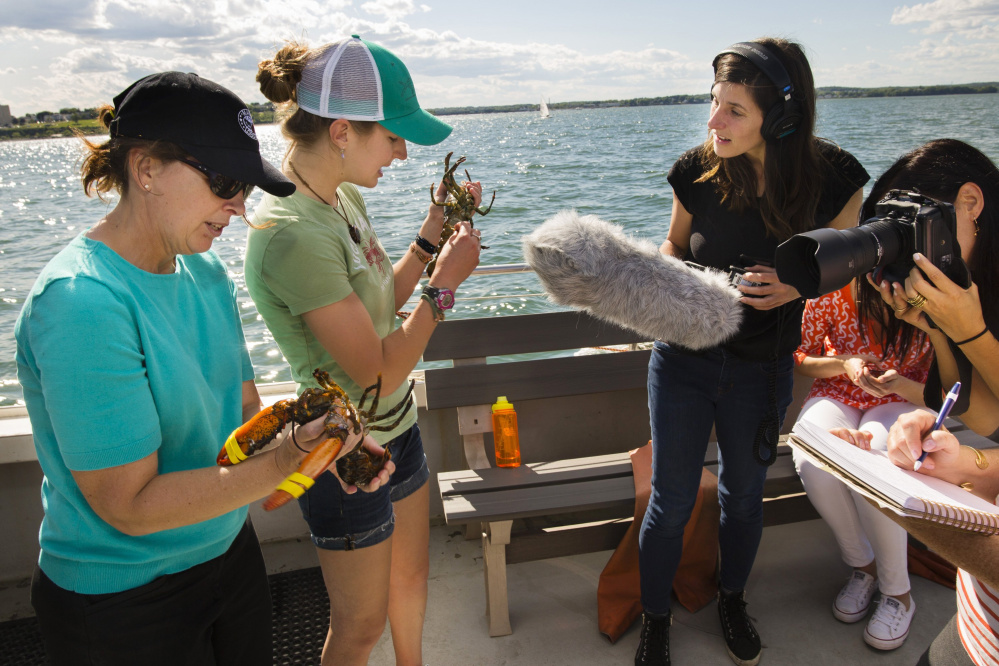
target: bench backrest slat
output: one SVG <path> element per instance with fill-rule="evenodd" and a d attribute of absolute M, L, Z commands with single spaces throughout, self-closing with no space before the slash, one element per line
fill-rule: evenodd
<path fill-rule="evenodd" d="M 567 311 L 528 315 L 508 316 L 445 321 L 438 325 L 423 354 L 424 361 L 432 361 L 575 349 L 586 347 L 633 343 L 646 341 L 646 337 L 629 330 L 598 320 L 583 312 Z"/>
<path fill-rule="evenodd" d="M 633 351 L 566 357 L 427 370 L 425 376 L 428 409 L 459 407 L 492 403 L 500 395 L 515 396 L 516 400 L 528 400 L 642 388 L 646 386 L 650 350 Z"/>

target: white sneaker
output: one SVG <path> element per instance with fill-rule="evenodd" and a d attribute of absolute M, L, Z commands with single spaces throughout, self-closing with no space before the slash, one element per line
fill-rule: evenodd
<path fill-rule="evenodd" d="M 907 637 L 912 617 L 915 610 L 915 602 L 910 597 L 910 606 L 907 610 L 898 599 L 890 596 L 882 595 L 877 608 L 866 628 L 864 636 L 865 642 L 875 648 L 883 650 L 890 650 L 901 646 Z"/>
<path fill-rule="evenodd" d="M 864 618 L 869 608 L 877 583 L 877 578 L 860 570 L 854 570 L 853 574 L 838 594 L 833 606 L 833 614 L 839 620 L 846 623 L 854 623 Z"/>

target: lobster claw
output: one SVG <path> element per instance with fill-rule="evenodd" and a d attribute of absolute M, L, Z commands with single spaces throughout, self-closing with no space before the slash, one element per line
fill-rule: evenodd
<path fill-rule="evenodd" d="M 230 466 L 241 462 L 261 449 L 273 440 L 284 428 L 290 421 L 294 412 L 295 401 L 289 400 L 281 400 L 262 410 L 241 426 L 232 432 L 217 456 L 216 463 L 220 466 Z"/>
<path fill-rule="evenodd" d="M 339 437 L 332 437 L 325 440 L 315 447 L 302 462 L 298 469 L 281 482 L 264 502 L 263 507 L 265 511 L 271 511 L 302 495 L 314 485 L 315 479 L 331 465 L 341 451 L 345 441 Z"/>

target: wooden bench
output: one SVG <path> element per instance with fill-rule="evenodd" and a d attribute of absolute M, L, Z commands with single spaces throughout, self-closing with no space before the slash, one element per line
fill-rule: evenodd
<path fill-rule="evenodd" d="M 506 564 L 616 548 L 633 517 L 635 496 L 629 452 L 650 440 L 646 382 L 650 349 L 637 349 L 585 355 L 553 356 L 577 349 L 641 343 L 641 336 L 575 311 L 544 314 L 447 321 L 439 325 L 424 354 L 424 361 L 452 360 L 453 367 L 426 370 L 427 409 L 455 408 L 467 469 L 441 472 L 438 477 L 447 524 L 466 526 L 468 538 L 482 538 L 487 609 L 491 637 L 512 634 L 507 601 Z M 770 501 L 765 507 L 765 522 L 771 525 L 815 517 L 792 466 L 788 447 L 780 446 L 778 462 L 769 469 L 766 493 Z M 492 467 L 491 404 L 502 394 L 514 403 L 518 416 L 523 466 L 513 469 Z M 529 355 L 487 364 L 488 356 Z M 711 446 L 704 464 L 716 465 L 716 447 Z"/>

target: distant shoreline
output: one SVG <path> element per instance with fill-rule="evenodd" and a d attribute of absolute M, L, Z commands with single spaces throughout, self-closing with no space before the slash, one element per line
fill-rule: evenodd
<path fill-rule="evenodd" d="M 834 87 L 822 87 L 815 89 L 819 99 L 836 99 L 886 97 L 904 97 L 973 94 L 989 94 L 999 92 L 999 81 L 956 85 L 869 88 Z M 99 135 L 105 131 L 96 119 L 76 121 L 69 121 L 0 127 L 0 141 L 66 137 L 74 135 L 74 129 L 86 134 Z M 711 102 L 709 94 L 697 94 L 618 100 L 561 102 L 548 102 L 551 111 L 628 107 L 703 104 Z M 528 112 L 537 112 L 539 106 L 536 102 L 508 105 L 446 107 L 427 110 L 438 116 Z M 261 125 L 274 123 L 274 111 L 265 104 L 251 104 L 255 124 Z"/>
<path fill-rule="evenodd" d="M 837 87 L 822 87 L 815 89 L 819 99 L 837 99 L 883 97 L 904 97 L 967 94 L 989 94 L 999 92 L 999 82 L 987 82 L 955 85 L 867 88 Z M 710 102 L 710 95 L 706 93 L 693 95 L 676 95 L 660 97 L 619 100 L 565 102 L 548 102 L 549 109 L 553 111 L 563 110 L 647 106 L 705 104 Z M 436 115 L 457 115 L 538 111 L 539 104 L 524 104 L 466 107 L 445 107 L 428 110 Z"/>

